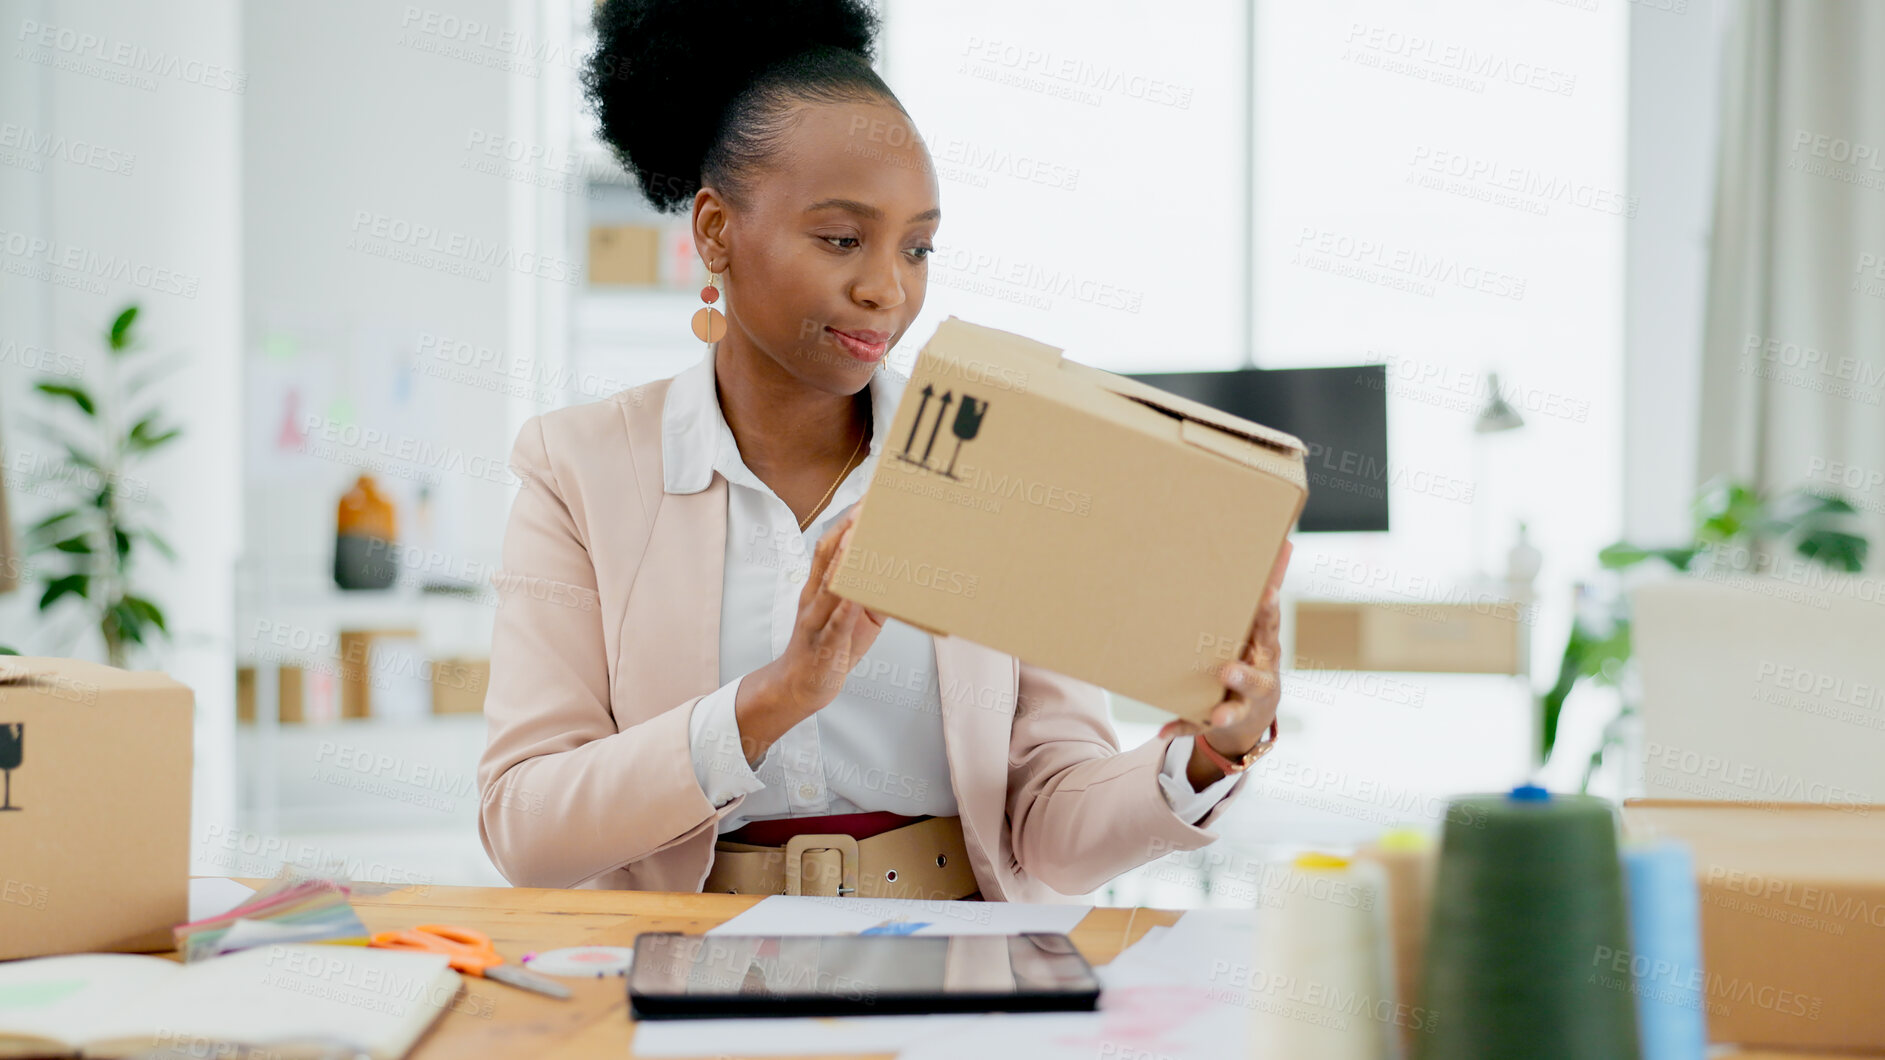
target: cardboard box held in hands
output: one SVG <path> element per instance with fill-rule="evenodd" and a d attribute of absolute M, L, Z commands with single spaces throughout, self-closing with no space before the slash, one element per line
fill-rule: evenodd
<path fill-rule="evenodd" d="M 1196 721 L 1225 695 L 1216 670 L 1238 655 L 1250 634 L 1274 563 L 1307 498 L 1303 444 L 1296 438 L 1114 374 L 1064 359 L 1057 348 L 950 316 L 918 356 L 839 568 L 830 575 L 833 592 L 932 633 L 955 635 Z"/>
<path fill-rule="evenodd" d="M 0 657 L 0 766 L 7 774 L 0 814 L 0 959 L 100 950 L 153 951 L 173 948 L 172 926 L 187 919 L 194 707 L 192 689 L 157 671 L 131 672 L 81 660 L 45 657 Z"/>

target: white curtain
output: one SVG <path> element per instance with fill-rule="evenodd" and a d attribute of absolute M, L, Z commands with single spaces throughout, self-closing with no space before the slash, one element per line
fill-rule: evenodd
<path fill-rule="evenodd" d="M 8 510 L 4 470 L 5 464 L 4 447 L 0 445 L 0 595 L 12 592 L 19 586 L 21 568 L 24 562 L 19 552 Z"/>
<path fill-rule="evenodd" d="M 1885 540 L 1885 4 L 1867 0 L 1737 0 L 1726 44 L 1718 185 L 1709 267 L 1698 457 L 1702 479 L 1726 473 L 1776 491 L 1803 484 L 1838 489 L 1864 511 L 1863 528 L 1873 543 L 1871 570 L 1884 566 Z"/>

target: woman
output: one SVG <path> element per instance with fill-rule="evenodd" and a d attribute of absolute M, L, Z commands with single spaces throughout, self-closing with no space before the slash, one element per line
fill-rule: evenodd
<path fill-rule="evenodd" d="M 598 13 L 599 46 L 585 78 L 605 135 L 657 209 L 691 209 L 696 247 L 711 274 L 725 274 L 725 330 L 694 369 L 604 400 L 532 417 L 518 435 L 511 462 L 523 480 L 506 532 L 486 710 L 490 741 L 480 763 L 481 835 L 493 862 L 517 885 L 1042 901 L 1085 892 L 1161 854 L 1204 846 L 1253 755 L 1267 749 L 1278 698 L 1275 589 L 1287 552 L 1208 727 L 1176 722 L 1145 746 L 1120 754 L 1100 689 L 953 637 L 939 639 L 836 596 L 827 589 L 905 381 L 882 362 L 923 307 L 928 253 L 940 218 L 935 170 L 907 115 L 869 65 L 875 18 L 858 0 L 610 0 Z"/>

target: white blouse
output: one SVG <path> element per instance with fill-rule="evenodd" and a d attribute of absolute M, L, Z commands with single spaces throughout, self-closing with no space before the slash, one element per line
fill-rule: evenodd
<path fill-rule="evenodd" d="M 693 770 L 715 807 L 745 794 L 740 810 L 721 819 L 721 834 L 758 819 L 881 811 L 910 815 L 952 816 L 959 811 L 949 776 L 941 718 L 941 702 L 931 635 L 890 618 L 830 704 L 794 726 L 772 745 L 756 770 L 750 767 L 741 748 L 734 703 L 741 678 L 785 653 L 815 546 L 832 523 L 863 496 L 907 378 L 880 364 L 869 383 L 873 425 L 866 458 L 838 485 L 828 504 L 802 533 L 789 506 L 745 466 L 718 402 L 711 347 L 699 363 L 674 377 L 663 411 L 664 472 L 669 489 L 701 489 L 717 471 L 729 484 L 719 657 L 720 688 L 700 699 L 689 716 Z M 1185 777 L 1192 737 L 1173 739 L 1158 779 L 1165 798 L 1182 820 L 1195 824 L 1228 792 L 1236 777 L 1226 776 L 1197 792 Z"/>

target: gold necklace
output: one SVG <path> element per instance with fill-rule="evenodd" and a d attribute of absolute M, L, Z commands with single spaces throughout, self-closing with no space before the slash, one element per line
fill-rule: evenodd
<path fill-rule="evenodd" d="M 847 459 L 846 465 L 805 519 L 798 525 L 802 533 L 815 518 L 826 502 L 832 495 L 837 485 L 841 483 L 852 467 L 851 463 L 861 449 L 867 432 L 861 434 L 852 454 Z"/>

